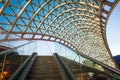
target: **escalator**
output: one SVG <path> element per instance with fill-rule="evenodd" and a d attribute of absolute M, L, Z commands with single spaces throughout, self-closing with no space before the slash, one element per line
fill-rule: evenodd
<path fill-rule="evenodd" d="M 39 56 L 35 53 L 33 54 L 25 60 L 25 61 L 16 71 L 8 80 L 76 80 L 71 72 L 70 70 L 69 72 L 69 70 L 60 59 L 60 57 L 55 55 L 53 56 Z"/>
<path fill-rule="evenodd" d="M 28 72 L 26 79 L 24 80 L 88 80 L 90 79 L 90 76 L 86 73 L 89 72 L 94 72 L 103 74 L 103 73 L 97 70 L 87 67 L 82 65 L 80 70 L 80 66 L 79 63 L 75 63 L 75 62 L 66 58 L 62 58 L 61 56 L 62 61 L 65 62 L 65 66 L 67 66 L 67 69 L 69 69 L 71 73 L 75 78 L 75 79 L 70 78 L 71 77 L 66 73 L 69 73 L 69 72 L 62 74 L 60 67 L 59 69 L 60 65 L 56 65 L 58 64 L 54 56 L 37 56 L 36 59 L 33 64 L 31 68 L 30 69 L 29 74 Z M 63 79 L 63 74 L 64 75 L 66 75 L 67 74 L 67 75 L 69 78 L 70 79 L 65 79 L 65 78 Z M 63 70 L 66 71 L 65 69 Z M 66 67 L 64 67 L 62 67 L 64 68 Z M 59 57 L 60 59 L 60 56 Z"/>
<path fill-rule="evenodd" d="M 31 69 L 26 80 L 62 80 L 62 78 L 56 63 L 53 57 L 54 56 L 37 56 L 36 60 L 35 60 L 34 64 L 33 64 Z"/>
<path fill-rule="evenodd" d="M 8 80 L 89 80 L 90 78 L 91 77 L 87 74 L 90 72 L 97 73 L 99 73 L 100 76 L 101 74 L 106 76 L 110 78 L 111 77 L 107 74 L 98 70 L 82 65 L 66 58 L 64 58 L 58 55 L 59 54 L 55 54 L 52 56 L 38 56 L 36 53 L 27 58 L 17 71 L 16 71 L 14 75 L 9 78 Z M 95 78 L 94 76 L 91 78 Z M 97 75 L 99 74 L 94 74 Z M 114 79 L 117 80 L 119 79 Z M 111 78 L 110 80 L 112 80 Z"/>

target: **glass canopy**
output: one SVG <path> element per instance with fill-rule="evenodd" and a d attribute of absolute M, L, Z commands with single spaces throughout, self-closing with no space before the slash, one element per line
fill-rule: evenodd
<path fill-rule="evenodd" d="M 0 42 L 16 40 L 44 40 L 56 42 L 63 44 L 79 52 L 104 63 L 109 65 L 115 67 L 114 61 L 112 59 L 111 53 L 107 44 L 106 37 L 106 25 L 109 17 L 112 11 L 119 1 L 120 0 L 0 0 Z"/>

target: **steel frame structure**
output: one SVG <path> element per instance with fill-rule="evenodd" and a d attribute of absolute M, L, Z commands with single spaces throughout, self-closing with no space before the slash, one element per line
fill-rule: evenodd
<path fill-rule="evenodd" d="M 119 1 L 120 0 L 1 0 L 0 5 L 0 42 L 8 41 L 21 40 L 44 40 L 57 42 L 65 45 L 90 57 L 100 61 L 113 67 L 115 67 L 114 61 L 112 59 L 111 53 L 108 46 L 106 38 L 106 28 L 107 22 L 112 11 Z"/>

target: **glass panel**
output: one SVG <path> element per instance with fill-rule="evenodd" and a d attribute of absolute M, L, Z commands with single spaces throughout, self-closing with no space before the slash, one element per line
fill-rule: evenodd
<path fill-rule="evenodd" d="M 2 45 L 2 47 L 0 47 L 5 49 L 1 49 L 0 56 L 0 80 L 7 80 L 9 77 L 10 76 L 16 71 L 27 58 L 28 57 L 34 52 L 36 51 L 37 47 L 36 41 L 31 42 L 29 41 L 23 41 L 22 43 L 22 40 L 20 45 L 20 43 L 17 43 L 21 41 L 13 41 L 15 42 L 11 42 L 1 43 L 0 45 Z M 10 48 L 11 44 L 13 44 L 12 47 L 11 46 Z"/>
<path fill-rule="evenodd" d="M 103 78 L 108 78 L 110 80 L 116 80 L 120 79 L 120 76 L 112 71 L 111 71 L 107 69 L 106 69 L 100 65 L 82 56 L 77 54 L 77 53 L 66 47 L 58 43 L 55 43 L 55 49 L 56 53 L 58 53 L 62 58 L 65 62 L 68 67 L 69 67 L 76 77 L 78 79 L 83 80 L 87 80 L 91 78 L 91 79 L 95 79 L 101 76 L 101 74 Z"/>

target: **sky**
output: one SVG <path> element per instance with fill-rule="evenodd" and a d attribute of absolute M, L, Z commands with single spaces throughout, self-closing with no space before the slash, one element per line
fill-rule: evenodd
<path fill-rule="evenodd" d="M 55 52 L 55 47 L 54 42 L 46 41 L 37 41 L 37 51 L 39 55 L 53 55 L 51 54 Z"/>
<path fill-rule="evenodd" d="M 107 24 L 106 34 L 109 47 L 113 56 L 118 55 L 120 55 L 120 1 L 113 11 L 110 16 Z"/>

